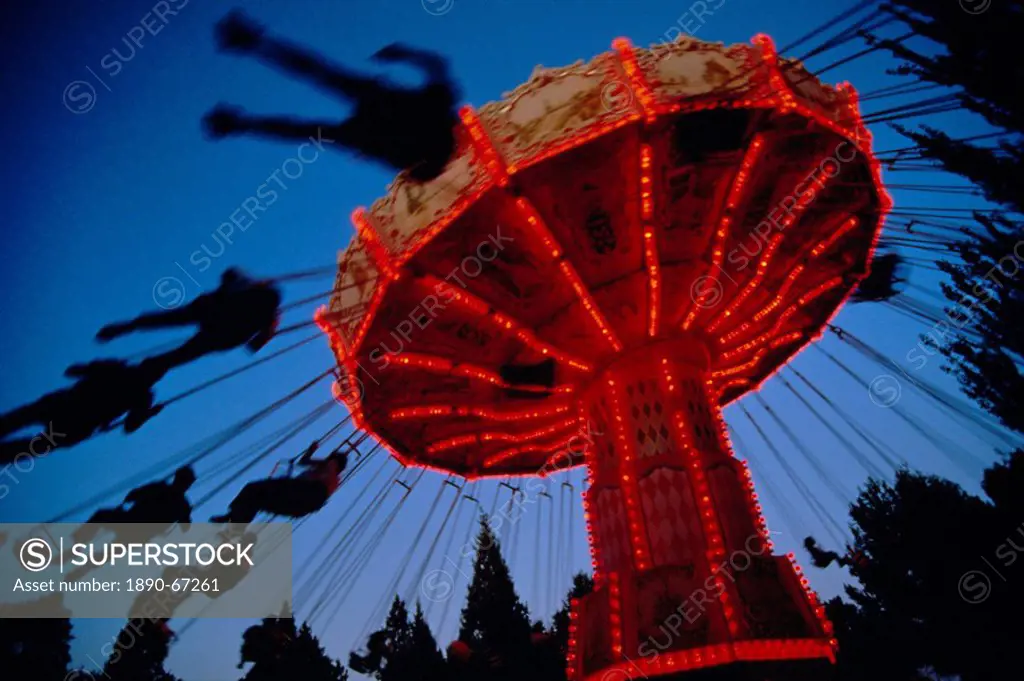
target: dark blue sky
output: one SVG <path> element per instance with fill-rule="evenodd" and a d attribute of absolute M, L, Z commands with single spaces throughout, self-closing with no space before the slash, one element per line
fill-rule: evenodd
<path fill-rule="evenodd" d="M 335 102 L 258 65 L 214 52 L 211 26 L 237 3 L 225 0 L 79 3 L 38 0 L 23 5 L 2 23 L 4 91 L 3 238 L 0 412 L 62 385 L 65 366 L 91 357 L 136 354 L 179 336 L 137 336 L 103 349 L 91 340 L 101 325 L 168 301 L 179 282 L 188 298 L 215 287 L 220 272 L 231 264 L 268 276 L 329 265 L 351 237 L 348 214 L 381 194 L 389 175 L 338 153 L 324 153 L 286 183 L 269 209 L 225 248 L 213 232 L 296 153 L 296 146 L 243 139 L 212 144 L 200 132 L 199 118 L 218 101 L 240 103 L 253 112 L 339 116 Z M 697 21 L 684 0 L 279 0 L 243 3 L 248 11 L 279 34 L 301 40 L 340 61 L 369 69 L 368 54 L 397 39 L 448 54 L 470 104 L 481 105 L 527 79 L 535 65 L 558 66 L 595 55 L 621 34 L 644 46 L 685 29 L 704 39 L 733 43 L 766 31 L 782 46 L 853 3 L 835 0 L 708 0 L 713 13 Z M 111 434 L 40 461 L 0 501 L 0 520 L 29 522 L 45 520 L 107 486 L 263 407 L 330 366 L 326 343 L 319 341 L 170 408 L 133 437 Z M 344 658 L 397 568 L 440 483 L 431 473 L 410 500 L 333 626 L 319 633 L 331 653 Z M 794 364 L 917 467 L 956 479 L 975 492 L 980 465 L 965 475 L 813 350 Z M 725 413 L 749 446 L 754 469 L 770 477 L 776 497 L 761 489 L 769 525 L 782 533 L 776 543 L 784 550 L 795 550 L 804 535 L 827 536 L 734 406 Z M 187 681 L 234 679 L 241 622 L 201 622 L 189 630 L 173 650 L 169 667 Z M 865 473 L 775 380 L 762 393 L 820 457 L 852 498 Z M 923 328 L 879 307 L 844 310 L 837 321 L 892 357 L 905 358 Z M 515 577 L 535 616 L 550 616 L 546 585 L 533 584 L 533 562 L 537 526 L 532 507 L 520 523 Z M 165 398 L 248 361 L 244 353 L 230 353 L 173 372 L 158 388 Z M 993 451 L 944 418 L 905 383 L 900 405 L 988 461 Z M 827 78 L 851 81 L 863 92 L 898 82 L 883 73 L 893 62 L 878 55 L 835 69 Z M 75 661 L 89 667 L 120 622 L 78 622 Z M 340 498 L 296 534 L 297 558 L 320 543 L 348 501 Z M 325 385 L 297 401 L 239 447 L 315 407 L 329 396 Z M 825 501 L 833 515 L 843 519 L 843 500 L 824 490 L 812 469 L 795 455 L 792 464 Z M 980 130 L 976 122 L 958 113 L 930 119 L 960 136 Z M 870 377 L 882 373 L 828 338 L 827 348 Z M 818 572 L 811 579 L 825 596 L 839 592 L 843 574 Z M 330 287 L 329 277 L 285 289 L 292 301 Z M 573 566 L 589 565 L 577 508 Z M 877 149 L 907 146 L 897 134 L 883 127 L 875 130 Z M 949 205 L 924 196 L 893 192 L 898 205 Z M 918 374 L 955 389 L 933 358 Z M 958 178 L 900 173 L 899 182 L 963 182 Z M 299 439 L 303 444 L 343 416 L 339 408 Z M 204 519 L 226 503 L 235 486 L 229 488 L 196 514 Z M 313 306 L 291 311 L 283 324 L 309 319 Z M 457 613 L 453 606 L 440 640 L 450 642 Z M 156 5 L 178 10 L 161 21 L 148 11 Z M 914 282 L 937 291 L 930 273 L 917 272 Z M 884 99 L 864 107 L 874 111 L 897 103 Z M 129 41 L 148 25 L 140 49 Z M 248 474 L 268 474 L 274 458 Z M 745 403 L 768 425 L 758 405 Z M 493 482 L 481 497 L 492 498 Z"/>

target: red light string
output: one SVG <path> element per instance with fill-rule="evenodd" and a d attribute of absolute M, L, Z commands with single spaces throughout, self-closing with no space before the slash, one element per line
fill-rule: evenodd
<path fill-rule="evenodd" d="M 575 407 L 571 404 L 558 404 L 538 408 L 501 411 L 484 407 L 475 407 L 448 405 L 427 405 L 412 407 L 408 407 L 392 410 L 389 414 L 389 419 L 397 421 L 426 418 L 438 416 L 453 416 L 472 417 L 501 422 L 511 422 L 540 419 L 569 412 Z"/>
<path fill-rule="evenodd" d="M 714 567 L 725 562 L 726 551 L 720 524 L 712 499 L 709 485 L 700 453 L 692 444 L 687 429 L 687 420 L 682 410 L 676 410 L 672 413 L 671 424 L 673 433 L 689 467 L 689 476 L 708 548 L 705 556 L 709 573 L 720 590 L 719 600 L 731 634 L 738 633 L 740 625 L 731 594 L 722 576 L 715 571 Z M 662 368 L 662 382 L 668 394 L 675 391 L 677 382 L 672 373 L 671 367 L 668 357 L 663 357 L 661 362 Z M 708 402 L 713 409 L 714 403 Z"/>
<path fill-rule="evenodd" d="M 650 568 L 650 550 L 645 533 L 642 528 L 642 516 L 638 481 L 635 474 L 636 464 L 635 442 L 626 428 L 622 403 L 620 397 L 621 387 L 610 373 L 606 382 L 607 394 L 610 399 L 610 406 L 619 465 L 619 473 L 630 533 L 632 549 L 632 561 L 639 572 Z"/>
<path fill-rule="evenodd" d="M 648 274 L 649 309 L 648 318 L 648 336 L 653 338 L 658 334 L 661 300 L 661 285 L 660 268 L 653 219 L 654 210 L 653 163 L 653 151 L 650 145 L 645 143 L 641 145 L 640 195 L 641 199 L 641 227 L 643 231 L 645 264 Z"/>
<path fill-rule="evenodd" d="M 708 276 L 713 280 L 717 280 L 721 273 L 721 267 L 724 256 L 725 245 L 734 217 L 734 212 L 743 197 L 743 191 L 753 171 L 755 165 L 765 145 L 763 136 L 759 134 L 753 138 L 735 175 L 713 238 L 711 252 L 712 257 Z M 702 308 L 694 299 L 682 326 L 683 330 L 688 330 L 699 314 Z"/>
<path fill-rule="evenodd" d="M 471 378 L 490 384 L 502 389 L 538 393 L 570 393 L 574 391 L 573 385 L 563 385 L 552 388 L 532 385 L 511 385 L 502 380 L 500 376 L 487 369 L 471 363 L 454 362 L 444 357 L 419 353 L 406 352 L 395 358 L 393 362 L 396 366 L 421 369 L 433 373 Z"/>
<path fill-rule="evenodd" d="M 549 252 L 553 261 L 557 264 L 580 300 L 584 308 L 615 352 L 621 352 L 622 348 L 621 344 L 575 269 L 564 255 L 564 251 L 558 243 L 543 219 L 529 201 L 520 196 L 515 202 L 529 229 L 540 241 Z"/>
<path fill-rule="evenodd" d="M 533 351 L 545 357 L 549 356 L 575 369 L 586 372 L 592 372 L 592 367 L 581 359 L 575 357 L 540 339 L 509 315 L 495 309 L 488 303 L 464 289 L 458 289 L 437 277 L 428 274 L 422 277 L 423 285 L 431 291 L 438 291 L 440 287 L 446 289 L 451 294 L 451 298 L 462 308 L 489 319 L 495 327 L 503 332 L 508 332 Z"/>
<path fill-rule="evenodd" d="M 501 431 L 490 431 L 457 436 L 435 442 L 426 448 L 427 454 L 434 454 L 456 448 L 468 446 L 478 446 L 488 442 L 504 442 L 523 443 L 542 438 L 566 430 L 570 431 L 578 425 L 576 417 L 561 422 L 523 433 L 512 433 Z M 485 460 L 485 467 L 491 466 Z"/>
<path fill-rule="evenodd" d="M 653 123 L 657 117 L 654 95 L 650 86 L 647 82 L 638 64 L 635 51 L 631 43 L 627 38 L 620 37 L 613 40 L 612 45 L 615 54 L 622 69 L 626 76 L 627 82 L 634 99 L 638 104 L 643 113 L 646 123 Z"/>

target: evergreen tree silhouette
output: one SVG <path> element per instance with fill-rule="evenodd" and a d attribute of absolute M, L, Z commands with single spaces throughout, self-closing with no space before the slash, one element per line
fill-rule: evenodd
<path fill-rule="evenodd" d="M 167 619 L 151 619 L 137 618 L 129 620 L 117 636 L 112 650 L 103 668 L 103 676 L 110 681 L 178 681 L 177 677 L 165 670 L 164 663 L 168 655 L 173 634 L 167 626 Z"/>
<path fill-rule="evenodd" d="M 962 107 L 979 115 L 1005 137 L 971 141 L 955 140 L 942 131 L 926 126 L 916 130 L 899 129 L 919 147 L 922 158 L 936 160 L 940 167 L 973 181 L 986 197 L 1017 216 L 976 214 L 969 238 L 952 248 L 963 262 L 940 262 L 941 269 L 949 274 L 953 284 L 942 289 L 952 304 L 946 311 L 950 324 L 929 335 L 950 363 L 948 369 L 957 376 L 965 392 L 1009 428 L 1024 432 L 1024 378 L 1020 370 L 1020 358 L 1024 356 L 1024 283 L 1022 254 L 1018 245 L 1024 237 L 1024 151 L 1024 70 L 1006 67 L 1019 61 L 1018 41 L 1024 27 L 1024 8 L 1019 1 L 978 4 L 979 13 L 966 14 L 967 4 L 926 0 L 894 0 L 890 9 L 918 35 L 930 39 L 937 50 L 919 52 L 893 41 L 880 41 L 905 63 L 895 71 L 926 83 L 954 88 Z"/>
<path fill-rule="evenodd" d="M 500 545 L 491 528 L 487 516 L 482 516 L 480 523 L 480 530 L 476 539 L 476 555 L 473 572 L 460 622 L 459 640 L 467 644 L 473 653 L 476 670 L 487 669 L 486 676 L 492 679 L 521 677 L 520 670 L 528 668 L 531 654 L 531 627 L 528 610 L 518 596 L 507 565 L 501 553 Z"/>
<path fill-rule="evenodd" d="M 366 646 L 367 652 L 363 654 L 354 652 L 350 653 L 349 667 L 358 673 L 373 677 L 379 681 L 443 681 L 447 676 L 446 662 L 426 621 L 421 607 L 417 604 L 415 613 L 411 620 L 405 603 L 396 596 L 382 629 L 375 631 L 369 636 Z"/>
<path fill-rule="evenodd" d="M 297 628 L 294 619 L 285 617 L 264 619 L 256 632 L 261 635 L 254 639 L 256 658 L 252 666 L 244 676 L 242 681 L 346 681 L 349 675 L 340 662 L 329 657 L 307 623 Z"/>
<path fill-rule="evenodd" d="M 370 634 L 366 646 L 367 653 L 361 654 L 354 651 L 350 653 L 349 666 L 352 670 L 362 675 L 371 676 L 379 681 L 404 681 L 403 659 L 412 642 L 413 632 L 409 620 L 408 610 L 404 602 L 396 595 L 385 621 L 384 627 Z"/>
<path fill-rule="evenodd" d="M 569 634 L 568 630 L 570 622 L 570 601 L 584 596 L 592 592 L 594 587 L 593 577 L 581 572 L 573 576 L 573 583 L 562 604 L 561 608 L 553 615 L 551 632 L 556 646 L 564 658 L 567 651 Z"/>
<path fill-rule="evenodd" d="M 10 681 L 65 681 L 70 661 L 71 622 L 65 618 L 48 619 L 0 619 L 0 674 Z"/>
<path fill-rule="evenodd" d="M 865 559 L 850 565 L 850 573 L 859 582 L 845 589 L 851 603 L 835 599 L 828 604 L 827 613 L 833 619 L 839 644 L 839 670 L 842 681 L 869 678 L 885 681 L 902 681 L 920 678 L 927 671 L 943 677 L 959 676 L 964 681 L 989 681 L 1006 677 L 1024 634 L 1019 612 L 1024 604 L 1024 580 L 1010 578 L 1017 564 L 1024 564 L 1024 518 L 1012 518 L 1004 509 L 968 493 L 952 481 L 901 470 L 891 484 L 871 480 L 851 508 L 855 551 Z M 1020 459 L 989 469 L 986 486 L 1002 488 L 1003 476 L 1020 475 Z"/>
<path fill-rule="evenodd" d="M 411 680 L 422 681 L 443 681 L 448 675 L 446 661 L 426 620 L 420 604 L 418 602 L 411 625 L 411 632 L 408 659 L 410 673 L 406 678 Z"/>
<path fill-rule="evenodd" d="M 1024 450 L 1018 450 L 1005 457 L 1004 462 L 993 465 L 985 471 L 982 484 L 984 490 L 1004 519 L 1004 524 L 1011 525 L 1024 523 L 1024 496 L 1021 492 L 1024 488 Z"/>

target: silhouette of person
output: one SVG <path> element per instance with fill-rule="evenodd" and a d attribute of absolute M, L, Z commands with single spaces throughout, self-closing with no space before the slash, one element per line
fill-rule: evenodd
<path fill-rule="evenodd" d="M 834 562 L 840 559 L 839 554 L 833 551 L 828 551 L 818 547 L 816 540 L 812 537 L 807 537 L 804 542 L 804 546 L 809 553 L 815 566 L 821 568 L 826 568 Z"/>
<path fill-rule="evenodd" d="M 897 284 L 906 281 L 900 275 L 903 263 L 902 259 L 897 253 L 887 253 L 875 257 L 872 262 L 870 273 L 859 284 L 852 297 L 852 302 L 879 302 L 888 300 L 901 293 L 897 288 Z"/>
<path fill-rule="evenodd" d="M 183 466 L 177 470 L 170 481 L 163 480 L 147 484 L 129 491 L 121 505 L 115 508 L 99 509 L 88 519 L 87 523 L 76 530 L 73 536 L 78 543 L 88 541 L 98 533 L 101 527 L 122 523 L 160 525 L 147 532 L 155 536 L 176 524 L 188 525 L 191 521 L 192 506 L 185 494 L 198 478 L 191 466 Z"/>
<path fill-rule="evenodd" d="M 0 443 L 0 463 L 9 463 L 22 453 L 43 457 L 52 449 L 74 446 L 100 432 L 106 432 L 115 428 L 117 419 L 124 415 L 124 431 L 132 433 L 163 408 L 154 404 L 153 386 L 164 374 L 158 367 L 144 362 L 138 365 L 130 365 L 122 360 L 97 360 L 84 364 L 76 364 L 66 368 L 65 377 L 78 379 L 73 386 L 47 394 L 36 401 L 0 416 L 0 439 L 31 425 L 42 425 L 47 433 L 36 437 Z M 37 450 L 34 444 L 43 437 L 50 445 Z"/>
<path fill-rule="evenodd" d="M 842 556 L 836 552 L 822 549 L 818 546 L 816 540 L 812 537 L 807 537 L 804 542 L 804 546 L 812 557 L 812 561 L 816 567 L 822 568 L 826 568 L 834 562 L 840 566 L 846 567 L 853 566 L 863 567 L 868 563 L 860 552 L 849 551 L 847 554 Z"/>
<path fill-rule="evenodd" d="M 366 646 L 367 652 L 364 656 L 353 651 L 350 655 L 349 667 L 358 674 L 369 676 L 380 670 L 385 657 L 391 652 L 392 648 L 390 641 L 390 632 L 383 630 L 379 630 L 370 635 Z"/>
<path fill-rule="evenodd" d="M 270 661 L 278 661 L 289 641 L 289 635 L 275 623 L 262 623 L 249 627 L 243 634 L 243 641 L 241 649 L 241 658 L 237 668 L 242 669 L 247 662 L 258 663 Z"/>
<path fill-rule="evenodd" d="M 299 518 L 320 510 L 340 485 L 340 478 L 347 465 L 347 453 L 337 449 L 324 459 L 315 461 L 311 459 L 318 446 L 318 442 L 313 442 L 294 463 L 305 468 L 297 477 L 269 478 L 248 483 L 230 504 L 228 513 L 210 518 L 212 523 L 251 523 L 258 513 L 263 512 L 295 518 Z"/>
<path fill-rule="evenodd" d="M 138 330 L 196 325 L 200 328 L 195 335 L 178 348 L 146 360 L 143 364 L 162 374 L 173 368 L 187 363 L 207 354 L 229 350 L 244 344 L 252 352 L 258 351 L 273 337 L 278 322 L 281 297 L 279 290 L 270 282 L 250 279 L 235 268 L 230 268 L 222 274 L 220 286 L 212 292 L 202 295 L 181 308 L 143 314 L 130 321 L 107 325 L 97 334 L 97 338 L 104 342 Z"/>
<path fill-rule="evenodd" d="M 239 134 L 254 133 L 286 140 L 301 140 L 320 136 L 390 166 L 397 171 L 406 170 L 416 182 L 430 181 L 440 175 L 456 148 L 455 130 L 459 122 L 457 109 L 458 89 L 451 79 L 446 61 L 437 54 L 395 43 L 379 50 L 371 59 L 386 63 L 404 62 L 420 69 L 426 76 L 425 84 L 416 88 L 403 87 L 378 78 L 361 75 L 327 61 L 313 52 L 287 42 L 265 36 L 262 28 L 237 11 L 231 13 L 217 25 L 217 37 L 221 49 L 253 56 L 272 66 L 309 81 L 354 104 L 354 113 L 344 121 L 311 121 L 279 116 L 263 117 L 249 116 L 237 107 L 219 105 L 204 118 L 204 125 L 214 139 Z"/>
<path fill-rule="evenodd" d="M 157 536 L 168 531 L 176 524 L 183 524 L 186 529 L 191 522 L 191 505 L 185 495 L 197 478 L 191 466 L 183 466 L 176 471 L 171 481 L 160 481 L 147 484 L 129 491 L 121 505 L 115 508 L 99 509 L 82 525 L 75 530 L 72 536 L 75 543 L 91 542 L 102 529 L 109 529 L 115 534 L 117 541 L 124 543 L 148 543 Z M 72 581 L 80 578 L 96 567 L 87 563 L 71 571 L 65 579 Z"/>

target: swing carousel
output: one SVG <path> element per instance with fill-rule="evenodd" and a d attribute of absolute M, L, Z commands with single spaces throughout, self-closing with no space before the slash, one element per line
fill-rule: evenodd
<path fill-rule="evenodd" d="M 795 678 L 835 660 L 832 627 L 792 556 L 775 556 L 746 465 L 733 455 L 721 408 L 759 386 L 817 338 L 866 275 L 890 204 L 852 86 L 823 84 L 799 63 L 779 57 L 770 38 L 759 34 L 750 45 L 728 46 L 689 39 L 639 50 L 622 38 L 590 62 L 536 72 L 500 101 L 461 112 L 459 151 L 436 181 L 418 185 L 400 176 L 383 198 L 352 215 L 356 236 L 340 256 L 334 295 L 315 320 L 328 337 L 339 367 L 334 395 L 348 406 L 355 423 L 403 464 L 465 477 L 541 476 L 586 465 L 589 485 L 584 500 L 596 586 L 593 593 L 573 603 L 568 672 L 571 679 L 640 678 L 737 664 L 773 678 Z M 676 623 L 666 644 L 665 622 Z"/>
<path fill-rule="evenodd" d="M 906 205 L 895 211 L 881 181 L 879 159 L 894 171 L 927 172 L 917 146 L 874 152 L 865 126 L 958 107 L 957 102 L 912 101 L 914 82 L 857 95 L 849 85 L 826 86 L 802 64 L 884 25 L 866 2 L 780 50 L 787 53 L 829 29 L 835 33 L 797 59 L 780 58 L 768 37 L 732 47 L 685 38 L 644 50 L 616 40 L 611 51 L 564 68 L 542 69 L 500 101 L 461 112 L 457 152 L 437 180 L 421 185 L 400 174 L 383 199 L 353 213 L 355 237 L 333 265 L 276 277 L 277 282 L 331 281 L 312 295 L 289 298 L 273 351 L 159 402 L 161 410 L 280 358 L 304 353 L 326 334 L 334 357 L 247 416 L 75 502 L 50 521 L 69 521 L 185 465 L 198 468 L 193 508 L 213 507 L 243 479 L 277 475 L 314 430 L 317 444 L 354 454 L 336 501 L 292 525 L 304 549 L 287 611 L 325 632 L 345 613 L 364 628 L 343 644 L 354 650 L 385 616 L 391 598 L 422 601 L 442 644 L 455 637 L 447 626 L 479 516 L 534 502 L 528 520 L 505 527 L 500 546 L 512 572 L 521 577 L 524 552 L 533 563 L 529 611 L 536 617 L 555 612 L 576 568 L 576 491 L 581 488 L 595 584 L 593 592 L 571 603 L 566 675 L 574 681 L 741 675 L 778 680 L 820 678 L 836 655 L 832 629 L 792 554 L 776 556 L 744 456 L 749 456 L 772 510 L 793 537 L 825 532 L 836 549 L 852 542 L 842 516 L 861 472 L 885 480 L 902 467 L 931 464 L 889 444 L 899 431 L 931 458 L 944 457 L 969 476 L 978 473 L 977 448 L 1021 447 L 1022 441 L 920 371 L 911 375 L 858 328 L 833 322 L 845 302 L 869 301 L 879 311 L 874 326 L 900 315 L 930 331 L 946 317 L 939 306 L 876 281 L 900 262 L 928 278 L 962 233 L 938 207 Z M 881 402 L 867 370 L 897 374 L 942 417 L 929 419 L 906 403 Z M 976 195 L 977 189 L 924 183 L 889 184 L 894 191 Z M 352 595 L 371 589 L 381 595 L 370 612 L 354 611 Z M 176 626 L 178 637 L 206 640 L 196 618 Z M 885 98 L 902 102 L 861 116 L 858 104 Z M 448 658 L 479 655 L 472 645 L 456 640 Z M 806 347 L 820 362 L 790 361 Z M 864 49 L 821 70 L 869 55 Z M 843 465 L 854 461 L 857 475 L 843 479 Z M 313 395 L 330 378 L 334 395 Z M 310 333 L 291 343 L 279 338 L 301 331 Z M 885 409 L 864 414 L 866 399 Z M 721 410 L 732 406 L 728 431 Z"/>

